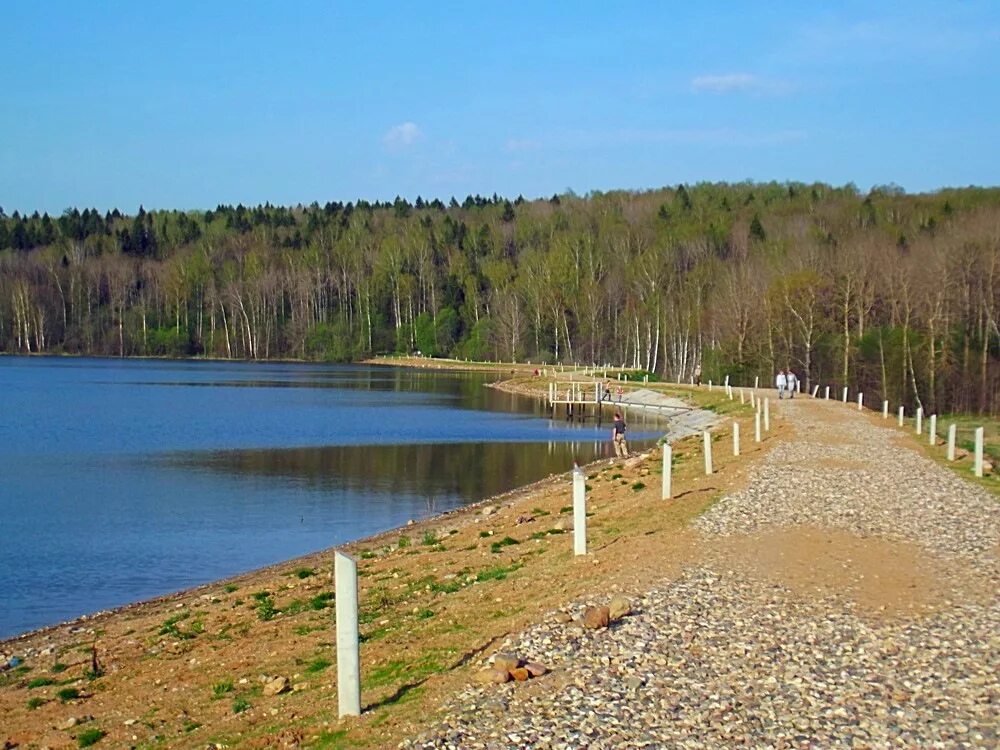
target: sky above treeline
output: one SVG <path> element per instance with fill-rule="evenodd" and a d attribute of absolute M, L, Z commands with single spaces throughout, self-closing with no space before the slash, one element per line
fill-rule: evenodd
<path fill-rule="evenodd" d="M 819 181 L 868 187 L 894 182 L 911 192 L 1000 181 L 1000 4 L 996 2 L 575 2 L 175 2 L 162 3 L 7 0 L 1 7 L 0 208 L 60 214 L 66 207 L 208 209 L 220 203 L 273 204 L 456 197 L 472 194 L 536 197 L 557 193 L 641 189 L 702 181 Z"/>

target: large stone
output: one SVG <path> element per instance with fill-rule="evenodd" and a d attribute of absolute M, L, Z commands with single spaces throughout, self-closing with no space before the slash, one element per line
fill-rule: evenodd
<path fill-rule="evenodd" d="M 532 677 L 539 677 L 545 674 L 549 671 L 546 666 L 537 662 L 527 662 L 524 667 Z"/>
<path fill-rule="evenodd" d="M 615 596 L 611 601 L 609 607 L 609 615 L 610 621 L 616 621 L 627 615 L 631 614 L 631 604 L 627 598 L 620 596 Z"/>
<path fill-rule="evenodd" d="M 286 691 L 289 686 L 289 682 L 287 678 L 282 676 L 278 676 L 268 681 L 263 688 L 263 695 L 266 697 L 277 695 Z"/>
<path fill-rule="evenodd" d="M 503 670 L 492 667 L 487 667 L 477 671 L 474 676 L 474 681 L 479 683 L 490 684 L 502 684 L 510 680 L 510 674 L 507 670 Z"/>
<path fill-rule="evenodd" d="M 599 607 L 589 607 L 583 612 L 582 623 L 584 628 L 593 629 L 605 628 L 609 625 L 610 619 L 610 612 L 609 608 L 605 606 Z"/>
<path fill-rule="evenodd" d="M 518 668 L 521 664 L 521 660 L 517 655 L 509 653 L 497 653 L 493 658 L 493 668 L 511 671 Z"/>
<path fill-rule="evenodd" d="M 510 670 L 510 675 L 517 681 L 523 682 L 528 680 L 531 675 L 528 669 L 520 667 Z"/>

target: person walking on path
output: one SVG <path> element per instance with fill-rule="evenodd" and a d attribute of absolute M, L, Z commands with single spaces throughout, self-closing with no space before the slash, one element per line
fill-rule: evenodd
<path fill-rule="evenodd" d="M 786 385 L 790 399 L 794 399 L 794 396 L 797 389 L 798 381 L 797 377 L 790 368 L 787 370 L 786 381 Z"/>
<path fill-rule="evenodd" d="M 783 397 L 787 384 L 787 378 L 784 370 L 780 370 L 776 377 L 776 385 L 778 392 L 778 397 L 780 401 Z"/>
<path fill-rule="evenodd" d="M 616 457 L 627 458 L 628 450 L 625 435 L 626 429 L 626 425 L 620 413 L 616 411 L 614 415 L 612 438 Z"/>

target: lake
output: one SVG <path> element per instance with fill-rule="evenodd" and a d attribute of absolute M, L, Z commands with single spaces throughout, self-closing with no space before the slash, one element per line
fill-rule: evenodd
<path fill-rule="evenodd" d="M 549 420 L 540 402 L 484 387 L 495 375 L 352 365 L 0 357 L 0 592 L 0 638 L 103 609 L 191 587 L 349 541 L 494 495 L 609 454 L 608 427 Z M 637 448 L 657 434 L 633 432 Z"/>

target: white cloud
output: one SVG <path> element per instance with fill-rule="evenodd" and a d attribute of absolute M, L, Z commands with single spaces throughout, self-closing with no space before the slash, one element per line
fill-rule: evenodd
<path fill-rule="evenodd" d="M 387 147 L 398 149 L 408 147 L 412 145 L 422 138 L 424 134 L 416 124 L 408 121 L 390 128 L 383 138 L 383 142 Z"/>
<path fill-rule="evenodd" d="M 748 73 L 732 73 L 720 75 L 700 75 L 691 80 L 691 89 L 697 93 L 712 93 L 719 94 L 740 93 L 763 94 L 777 95 L 787 93 L 791 88 L 787 82 L 767 79 Z"/>

